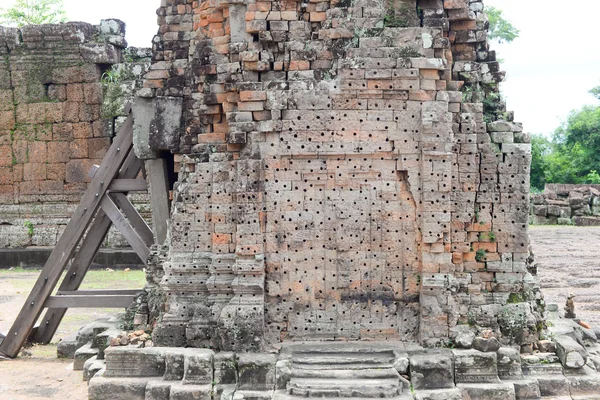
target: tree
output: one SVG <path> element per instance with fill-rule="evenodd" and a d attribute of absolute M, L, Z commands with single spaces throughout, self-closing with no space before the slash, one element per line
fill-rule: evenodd
<path fill-rule="evenodd" d="M 600 86 L 597 86 L 589 91 L 589 93 L 590 93 L 599 100 L 600 100 Z"/>
<path fill-rule="evenodd" d="M 546 182 L 546 171 L 548 168 L 546 159 L 551 152 L 551 143 L 547 138 L 539 134 L 535 134 L 531 136 L 532 155 L 531 172 L 531 177 L 530 181 L 531 187 L 541 191 L 543 190 Z"/>
<path fill-rule="evenodd" d="M 5 9 L 0 9 L 0 24 L 11 26 L 21 27 L 25 25 L 33 25 L 66 22 L 66 12 L 64 8 L 63 0 L 16 0 L 15 4 L 11 8 Z"/>
<path fill-rule="evenodd" d="M 486 12 L 489 22 L 489 32 L 488 36 L 490 40 L 495 40 L 499 43 L 510 43 L 520 36 L 520 30 L 513 26 L 511 22 L 507 20 L 502 16 L 503 12 L 497 8 L 486 6 Z"/>
<path fill-rule="evenodd" d="M 565 123 L 555 131 L 551 141 L 535 134 L 532 138 L 532 158 L 531 181 L 532 187 L 541 189 L 545 183 L 595 184 L 600 182 L 600 106 L 586 106 L 581 109 L 572 112 Z"/>

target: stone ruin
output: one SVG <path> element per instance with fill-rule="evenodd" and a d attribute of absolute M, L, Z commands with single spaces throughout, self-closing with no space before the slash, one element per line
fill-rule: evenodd
<path fill-rule="evenodd" d="M 79 22 L 51 25 L 34 25 L 17 28 L 0 27 L 0 249 L 27 249 L 32 251 L 5 250 L 0 257 L 0 262 L 10 266 L 27 264 L 26 255 L 32 256 L 34 266 L 42 267 L 50 251 L 42 248 L 55 245 L 80 201 L 90 179 L 88 175 L 91 166 L 100 163 L 125 118 L 124 104 L 133 100 L 135 91 L 142 87 L 142 76 L 150 66 L 151 50 L 128 47 L 125 38 L 125 24 L 118 20 L 103 20 L 97 25 Z M 106 239 L 110 247 L 121 247 L 128 244 L 114 229 Z M 148 214 L 146 205 L 147 199 L 142 195 L 135 195 L 133 200 L 144 214 Z"/>
<path fill-rule="evenodd" d="M 530 142 L 500 99 L 498 86 L 504 76 L 487 41 L 488 20 L 480 0 L 335 0 L 238 2 L 163 0 L 158 12 L 160 29 L 153 43 L 153 61 L 134 106 L 136 152 L 141 159 L 173 158 L 176 172 L 167 241 L 152 255 L 148 271 L 149 286 L 135 315 L 135 341 L 129 341 L 114 324 L 91 328 L 93 343 L 74 354 L 90 383 L 90 399 L 289 399 L 311 397 L 426 399 L 477 399 L 600 398 L 594 331 L 559 315 L 557 307 L 545 308 L 530 255 L 528 231 Z M 140 340 L 145 330 L 152 330 L 152 340 Z M 555 320 L 548 332 L 544 315 Z"/>
<path fill-rule="evenodd" d="M 596 226 L 600 225 L 600 185 L 547 184 L 543 193 L 532 195 L 531 200 L 530 212 L 531 216 L 530 223 L 538 225 L 557 225 Z"/>

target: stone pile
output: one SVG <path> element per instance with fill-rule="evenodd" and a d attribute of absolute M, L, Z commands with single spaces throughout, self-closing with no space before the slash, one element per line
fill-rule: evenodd
<path fill-rule="evenodd" d="M 532 223 L 542 225 L 557 225 L 596 226 L 600 225 L 600 185 L 578 185 L 556 184 L 547 184 L 543 194 L 536 194 L 532 196 L 530 210 Z"/>

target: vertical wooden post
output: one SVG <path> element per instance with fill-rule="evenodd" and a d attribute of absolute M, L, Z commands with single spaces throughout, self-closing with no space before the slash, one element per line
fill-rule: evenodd
<path fill-rule="evenodd" d="M 156 244 L 162 245 L 166 239 L 167 233 L 167 221 L 169 217 L 169 187 L 166 159 L 150 159 L 145 161 L 145 165 L 149 187 L 151 201 L 153 228 L 155 236 Z"/>

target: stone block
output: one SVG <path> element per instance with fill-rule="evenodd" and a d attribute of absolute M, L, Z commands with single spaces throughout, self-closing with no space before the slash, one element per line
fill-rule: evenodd
<path fill-rule="evenodd" d="M 454 357 L 455 379 L 455 383 L 499 383 L 497 365 L 497 357 L 496 353 L 486 353 L 476 350 L 453 350 Z"/>
<path fill-rule="evenodd" d="M 455 388 L 455 389 L 429 390 L 421 390 L 415 391 L 414 396 L 414 400 L 463 400 L 462 394 L 460 390 Z"/>
<path fill-rule="evenodd" d="M 538 382 L 540 393 L 542 397 L 565 396 L 570 396 L 570 388 L 569 381 L 562 375 L 548 375 L 546 376 L 536 376 L 535 378 Z"/>
<path fill-rule="evenodd" d="M 234 353 L 220 352 L 214 355 L 214 381 L 218 384 L 224 385 L 237 383 L 237 378 L 236 357 Z"/>
<path fill-rule="evenodd" d="M 466 384 L 458 384 L 457 387 L 462 392 L 463 398 L 467 399 L 488 400 L 515 400 L 515 390 L 514 385 L 510 383 L 488 384 Z"/>
<path fill-rule="evenodd" d="M 211 384 L 213 380 L 213 366 L 214 352 L 210 350 L 196 349 L 191 349 L 185 352 L 184 367 L 185 371 L 182 382 L 186 385 L 202 385 Z"/>
<path fill-rule="evenodd" d="M 173 382 L 157 380 L 158 381 L 149 381 L 145 389 L 145 400 L 169 400 L 171 386 Z"/>
<path fill-rule="evenodd" d="M 237 354 L 238 376 L 239 381 L 238 386 L 240 390 L 274 390 L 276 382 L 275 369 L 277 361 L 277 356 L 270 354 Z"/>
<path fill-rule="evenodd" d="M 173 384 L 170 389 L 170 393 L 169 400 L 212 400 L 212 391 L 213 389 L 211 384 L 203 385 Z"/>
<path fill-rule="evenodd" d="M 73 371 L 82 371 L 86 361 L 91 358 L 97 356 L 98 350 L 91 347 L 91 342 L 90 342 L 76 350 L 74 356 L 74 362 Z"/>
<path fill-rule="evenodd" d="M 181 119 L 183 111 L 183 105 L 182 98 L 170 97 L 158 97 L 153 100 L 154 113 L 149 125 L 149 132 L 148 145 L 151 150 L 176 150 L 179 145 L 179 139 L 181 132 Z"/>
<path fill-rule="evenodd" d="M 556 353 L 560 360 L 562 365 L 567 368 L 581 368 L 586 364 L 588 355 L 587 350 L 578 343 L 572 337 L 564 335 L 560 335 L 553 338 L 553 340 L 556 345 Z"/>
<path fill-rule="evenodd" d="M 534 379 L 525 379 L 521 380 L 507 381 L 507 383 L 513 383 L 515 391 L 515 396 L 516 400 L 536 400 L 541 399 L 541 395 L 539 387 L 538 381 Z"/>
<path fill-rule="evenodd" d="M 411 382 L 416 390 L 429 390 L 450 388 L 454 388 L 454 367 L 451 351 L 440 351 L 438 352 L 428 352 L 424 354 L 415 354 L 410 357 L 410 370 Z"/>
<path fill-rule="evenodd" d="M 498 350 L 497 355 L 497 364 L 498 374 L 499 378 L 504 379 L 517 379 L 522 377 L 521 357 L 519 350 L 509 347 L 503 347 Z"/>
<path fill-rule="evenodd" d="M 162 377 L 165 372 L 165 348 L 138 348 L 134 346 L 124 346 L 122 347 L 111 347 L 105 350 L 106 370 L 104 377 Z"/>
<path fill-rule="evenodd" d="M 146 387 L 149 381 L 147 378 L 116 378 L 94 377 L 89 381 L 88 394 L 88 400 L 145 400 Z"/>

